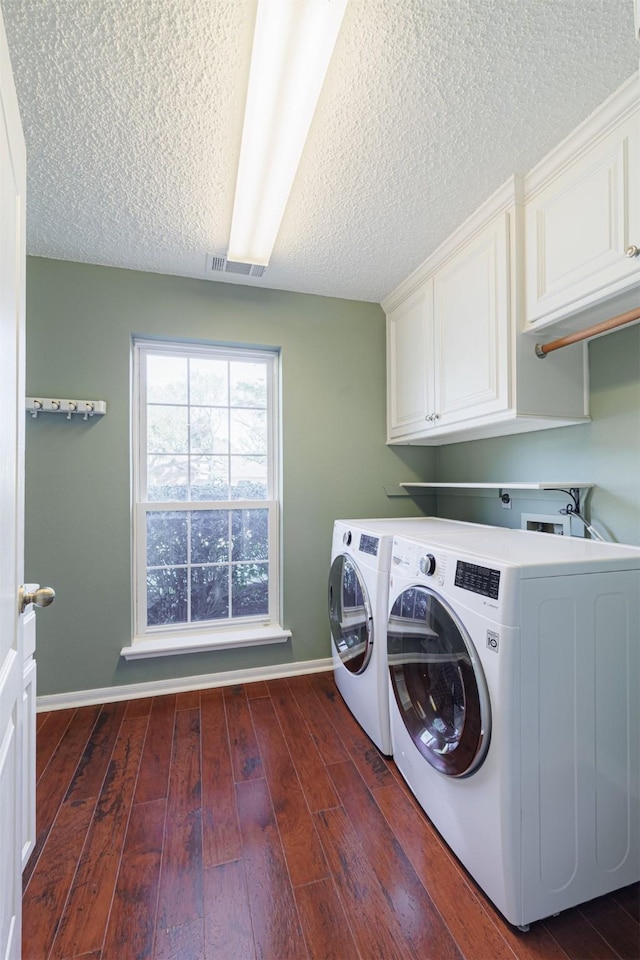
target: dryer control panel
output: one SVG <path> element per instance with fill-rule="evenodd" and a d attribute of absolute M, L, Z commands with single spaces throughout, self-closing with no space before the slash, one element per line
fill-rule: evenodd
<path fill-rule="evenodd" d="M 378 556 L 379 538 L 377 537 L 365 534 L 360 534 L 359 547 L 360 552 L 373 556 Z"/>

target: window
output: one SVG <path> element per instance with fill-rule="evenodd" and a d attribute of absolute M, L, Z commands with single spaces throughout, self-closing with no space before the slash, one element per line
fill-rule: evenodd
<path fill-rule="evenodd" d="M 263 628 L 279 624 L 277 463 L 278 459 L 278 357 L 275 352 L 215 346 L 139 341 L 135 343 L 134 461 L 135 511 L 134 525 L 136 639 L 192 637 L 205 632 L 216 647 L 230 630 L 238 642 L 266 642 Z"/>

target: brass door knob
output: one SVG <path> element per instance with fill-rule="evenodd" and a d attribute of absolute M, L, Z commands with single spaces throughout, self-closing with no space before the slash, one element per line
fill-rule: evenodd
<path fill-rule="evenodd" d="M 41 608 L 50 605 L 55 600 L 55 591 L 49 587 L 40 587 L 32 592 L 27 592 L 22 585 L 19 589 L 19 605 L 21 614 L 25 610 L 28 605 L 33 603 L 36 606 Z"/>

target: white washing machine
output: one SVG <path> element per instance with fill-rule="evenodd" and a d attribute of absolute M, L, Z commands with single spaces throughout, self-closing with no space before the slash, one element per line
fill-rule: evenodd
<path fill-rule="evenodd" d="M 394 534 L 422 537 L 435 533 L 442 537 L 456 530 L 487 529 L 480 525 L 437 518 L 392 518 L 334 521 L 328 603 L 332 640 L 331 646 L 336 684 L 347 705 L 366 733 L 384 755 L 391 755 L 386 654 L 386 628 L 388 609 L 388 584 L 391 547 Z"/>
<path fill-rule="evenodd" d="M 392 550 L 387 634 L 391 737 L 394 761 L 436 829 L 509 922 L 525 929 L 534 921 L 640 880 L 640 611 L 640 548 L 499 528 L 426 537 L 423 543 L 396 537 Z"/>

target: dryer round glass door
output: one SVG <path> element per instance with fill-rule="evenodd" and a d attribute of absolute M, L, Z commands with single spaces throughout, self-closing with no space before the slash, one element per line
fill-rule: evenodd
<path fill-rule="evenodd" d="M 333 561 L 330 572 L 328 597 L 329 603 L 329 616 L 334 646 L 343 664 L 351 673 L 358 674 L 365 670 L 370 660 L 373 642 L 373 623 L 371 607 L 363 579 L 354 561 L 346 555 L 339 555 Z"/>
<path fill-rule="evenodd" d="M 406 728 L 420 753 L 438 771 L 453 778 L 471 775 L 482 764 L 488 748 L 490 731 L 490 703 L 484 674 L 475 649 L 466 631 L 450 607 L 430 590 L 422 586 L 413 586 L 403 591 L 393 605 L 389 619 L 387 637 L 390 678 L 395 700 Z"/>

